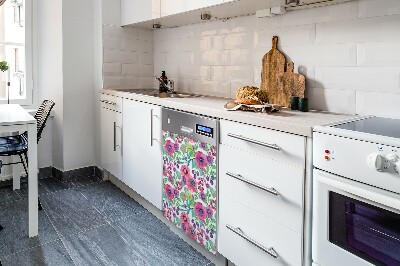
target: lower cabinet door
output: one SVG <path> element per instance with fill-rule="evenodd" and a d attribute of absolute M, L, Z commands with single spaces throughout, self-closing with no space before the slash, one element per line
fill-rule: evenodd
<path fill-rule="evenodd" d="M 159 209 L 161 209 L 161 191 L 162 175 L 161 148 L 161 107 L 131 100 L 124 100 L 123 105 L 123 172 L 125 184 L 131 188 Z"/>
<path fill-rule="evenodd" d="M 101 160 L 102 166 L 105 170 L 109 172 L 114 176 L 123 181 L 122 166 L 122 143 L 121 145 L 122 137 L 122 114 L 118 112 L 102 107 L 101 110 Z"/>
<path fill-rule="evenodd" d="M 228 196 L 220 195 L 219 205 L 220 215 L 219 221 L 218 250 L 221 254 L 238 266 L 242 266 L 253 265 L 251 266 L 264 265 L 272 266 L 279 265 L 302 265 L 302 235 L 293 231 L 277 222 L 262 215 L 244 206 Z"/>
<path fill-rule="evenodd" d="M 217 227 L 217 147 L 213 145 L 199 141 L 167 131 L 163 131 L 163 199 L 163 208 L 164 216 L 197 242 L 211 252 L 216 254 Z"/>

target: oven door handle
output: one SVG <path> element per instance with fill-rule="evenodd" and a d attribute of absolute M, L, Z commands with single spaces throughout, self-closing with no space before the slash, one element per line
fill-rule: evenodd
<path fill-rule="evenodd" d="M 400 198 L 397 194 L 381 189 L 377 188 L 361 183 L 349 180 L 326 173 L 318 170 L 317 173 L 317 181 L 334 188 L 348 193 L 369 201 L 391 208 L 398 211 L 400 210 Z"/>

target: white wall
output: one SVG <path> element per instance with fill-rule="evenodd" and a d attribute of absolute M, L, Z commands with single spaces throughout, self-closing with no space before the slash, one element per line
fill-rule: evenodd
<path fill-rule="evenodd" d="M 95 113 L 93 92 L 94 84 L 94 33 L 94 23 L 93 0 L 69 0 L 63 2 L 62 10 L 63 24 L 62 32 L 63 36 L 63 86 L 64 118 L 64 165 L 63 170 L 70 170 L 87 166 L 94 165 L 95 160 L 94 156 L 95 134 L 97 134 L 94 129 L 94 113 Z"/>
<path fill-rule="evenodd" d="M 37 4 L 38 12 L 37 18 L 38 80 L 39 102 L 46 98 L 52 99 L 55 103 L 54 117 L 51 122 L 52 130 L 48 137 L 52 137 L 52 145 L 41 142 L 42 148 L 41 152 L 46 152 L 52 154 L 52 166 L 65 171 L 95 164 L 95 141 L 97 132 L 95 130 L 95 101 L 94 97 L 95 81 L 94 36 L 95 22 L 94 4 L 97 0 L 86 0 L 82 1 L 74 0 L 65 1 L 59 0 L 38 0 Z"/>
<path fill-rule="evenodd" d="M 174 79 L 179 90 L 224 97 L 233 97 L 237 89 L 244 85 L 260 86 L 261 58 L 270 50 L 272 36 L 277 35 L 280 39 L 279 48 L 286 56 L 288 60 L 292 61 L 307 78 L 307 96 L 313 109 L 352 114 L 373 114 L 385 116 L 400 117 L 400 34 L 400 0 L 360 0 L 334 6 L 289 12 L 282 16 L 264 19 L 259 19 L 254 16 L 235 18 L 225 22 L 217 21 L 169 29 L 155 30 L 154 35 L 154 57 L 155 75 L 159 75 L 162 70 L 166 70 L 168 77 Z"/>
<path fill-rule="evenodd" d="M 37 83 L 36 89 L 38 92 L 39 102 L 45 99 L 52 99 L 56 104 L 54 108 L 54 116 L 46 127 L 43 137 L 39 144 L 39 167 L 46 167 L 52 165 L 62 170 L 64 165 L 63 158 L 63 83 L 62 64 L 63 60 L 62 51 L 63 47 L 62 40 L 62 22 L 60 18 L 62 17 L 62 0 L 37 0 L 37 27 L 35 31 L 37 36 Z"/>

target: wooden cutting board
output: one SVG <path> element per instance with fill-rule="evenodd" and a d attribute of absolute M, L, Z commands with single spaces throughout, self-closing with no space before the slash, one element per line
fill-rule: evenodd
<path fill-rule="evenodd" d="M 305 92 L 305 76 L 298 74 L 294 73 L 294 63 L 290 61 L 287 65 L 287 69 L 286 71 L 281 78 L 280 91 L 279 95 L 280 97 L 279 101 L 282 106 L 289 107 L 290 105 L 290 97 L 292 96 L 296 96 L 302 98 L 304 98 Z"/>
<path fill-rule="evenodd" d="M 260 88 L 267 91 L 268 95 L 268 102 L 271 104 L 277 104 L 281 105 L 280 87 L 279 83 L 281 78 L 284 74 L 286 61 L 285 57 L 277 48 L 278 41 L 278 37 L 274 36 L 272 39 L 272 49 L 263 57 L 262 64 L 261 84 Z"/>

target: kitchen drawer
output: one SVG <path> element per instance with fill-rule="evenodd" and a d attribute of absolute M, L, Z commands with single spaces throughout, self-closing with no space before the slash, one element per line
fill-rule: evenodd
<path fill-rule="evenodd" d="M 220 196 L 220 202 L 219 239 L 218 250 L 221 254 L 230 260 L 238 266 L 245 266 L 250 265 L 254 266 L 261 265 L 275 266 L 282 265 L 291 265 L 293 266 L 302 264 L 302 235 L 292 231 L 286 227 L 251 210 L 227 196 Z M 275 258 L 258 246 L 250 241 L 255 241 L 266 249 L 273 248 L 273 252 L 278 256 Z M 227 228 L 239 228 L 244 236 L 249 238 L 248 240 Z"/>
<path fill-rule="evenodd" d="M 121 112 L 122 112 L 122 98 L 111 95 L 103 94 L 101 94 L 101 100 L 100 98 L 101 106 L 101 107 L 109 109 L 114 111 Z"/>
<path fill-rule="evenodd" d="M 299 233 L 302 233 L 303 215 L 303 191 L 304 169 L 296 167 L 264 157 L 236 149 L 225 145 L 220 145 L 219 186 L 219 191 L 220 195 L 227 195 L 234 198 L 255 211 L 260 212 Z"/>
<path fill-rule="evenodd" d="M 300 167 L 305 167 L 305 138 L 300 136 L 295 135 L 253 126 L 251 126 L 240 123 L 222 120 L 220 123 L 220 130 L 221 134 L 220 139 L 221 143 L 241 149 L 250 152 L 258 154 L 294 165 Z"/>

